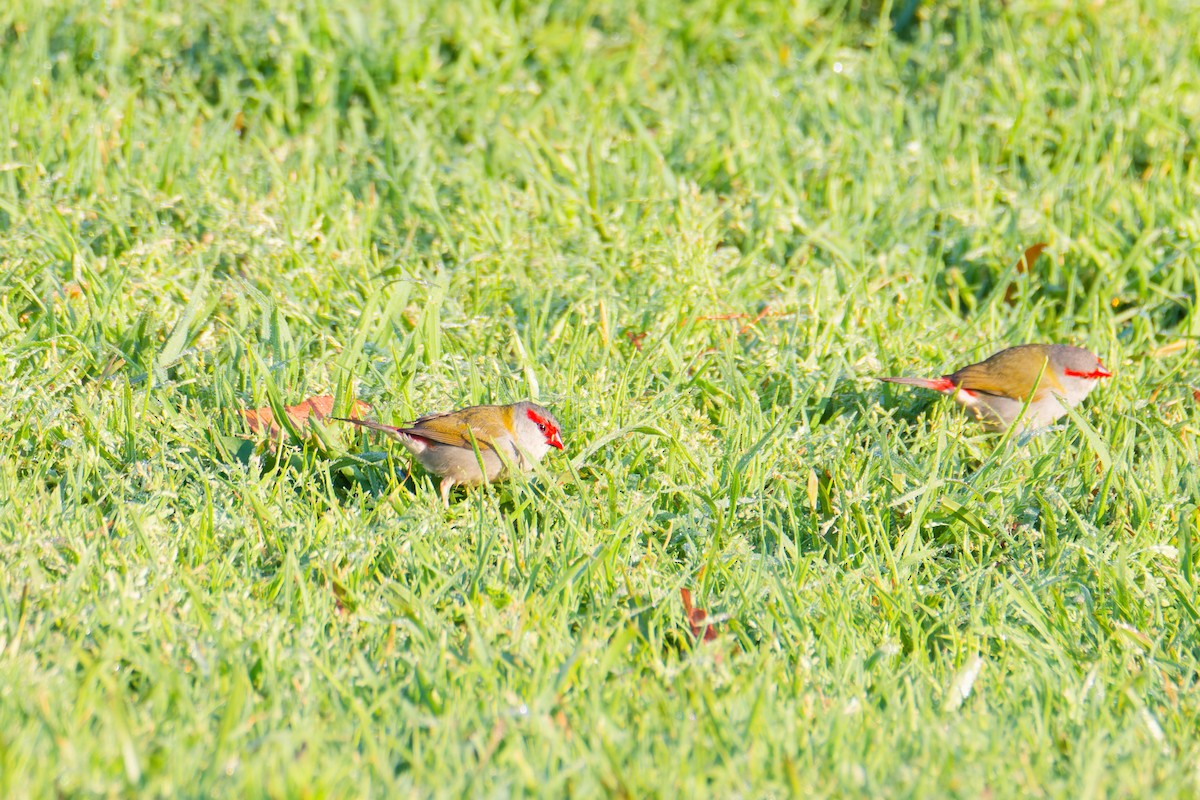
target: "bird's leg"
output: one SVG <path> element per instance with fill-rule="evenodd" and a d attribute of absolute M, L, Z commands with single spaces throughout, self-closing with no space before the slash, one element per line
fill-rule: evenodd
<path fill-rule="evenodd" d="M 442 479 L 440 486 L 440 491 L 444 506 L 448 509 L 449 507 L 449 498 L 450 492 L 456 483 L 450 478 L 446 477 Z"/>

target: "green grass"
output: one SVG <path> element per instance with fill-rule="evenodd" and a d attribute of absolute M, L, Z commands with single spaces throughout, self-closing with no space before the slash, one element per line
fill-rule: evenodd
<path fill-rule="evenodd" d="M 853 2 L 388 2 L 15 0 L 0 9 L 0 796 L 320 796 L 474 795 L 1189 796 L 1200 794 L 1200 576 L 1196 293 L 1200 280 L 1200 17 L 1183 1 L 952 0 L 924 3 L 911 24 L 893 32 L 886 8 Z M 462 494 L 446 513 L 427 477 L 404 480 L 402 449 L 330 424 L 316 445 L 243 446 L 241 410 L 322 394 L 365 399 L 387 420 L 477 402 L 539 398 L 564 422 L 568 446 L 529 479 Z M 874 382 L 875 374 L 947 370 L 1013 343 L 1041 340 L 1089 345 L 1118 373 L 1060 427 L 1027 443 L 984 433 L 940 399 Z M 694 643 L 679 589 L 719 621 L 716 641 Z M 1036 240 L 1051 246 L 1028 276 L 1012 264 Z"/>

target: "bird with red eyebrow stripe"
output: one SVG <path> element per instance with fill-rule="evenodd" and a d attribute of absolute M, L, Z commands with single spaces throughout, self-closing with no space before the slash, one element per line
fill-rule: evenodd
<path fill-rule="evenodd" d="M 506 476 L 510 466 L 527 473 L 553 448 L 564 450 L 559 423 L 547 409 L 527 400 L 509 405 L 480 405 L 449 412 L 427 414 L 414 421 L 411 425 L 398 427 L 367 420 L 335 418 L 339 420 L 393 435 L 428 472 L 441 478 L 440 493 L 444 504 L 448 507 L 450 490 L 456 485 L 474 486 L 499 480 Z"/>
<path fill-rule="evenodd" d="M 924 387 L 950 396 L 957 402 L 974 413 L 986 426 L 999 431 L 1007 430 L 1017 419 L 1028 400 L 1029 406 L 1021 420 L 1018 432 L 1033 431 L 1050 425 L 1083 400 L 1095 387 L 1100 379 L 1112 376 L 1097 356 L 1085 348 L 1055 344 L 1026 344 L 1002 350 L 987 359 L 938 378 L 882 377 L 880 381 Z"/>

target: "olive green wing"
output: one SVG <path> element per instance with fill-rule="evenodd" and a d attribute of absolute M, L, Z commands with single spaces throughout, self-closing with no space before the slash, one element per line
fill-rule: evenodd
<path fill-rule="evenodd" d="M 962 389 L 1020 400 L 1024 400 L 1036 385 L 1037 389 L 1033 400 L 1040 400 L 1047 392 L 1063 389 L 1046 361 L 1046 357 L 1039 352 L 1027 352 L 1024 347 L 1014 347 L 996 354 L 982 362 L 964 367 L 947 377 Z"/>
<path fill-rule="evenodd" d="M 470 416 L 460 411 L 424 415 L 413 422 L 411 426 L 403 429 L 404 433 L 438 444 L 473 449 L 473 442 L 480 448 L 492 448 L 491 437 L 476 426 Z"/>

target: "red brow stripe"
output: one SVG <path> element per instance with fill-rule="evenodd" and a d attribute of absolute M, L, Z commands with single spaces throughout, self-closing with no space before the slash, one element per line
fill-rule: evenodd
<path fill-rule="evenodd" d="M 544 418 L 537 414 L 532 408 L 527 411 L 527 417 L 536 424 L 542 425 L 546 425 L 548 431 L 552 433 L 557 429 Z"/>
<path fill-rule="evenodd" d="M 1097 379 L 1111 376 L 1110 372 L 1102 368 L 1098 368 L 1092 372 L 1088 373 L 1067 369 L 1063 370 L 1065 375 L 1086 379 Z"/>

